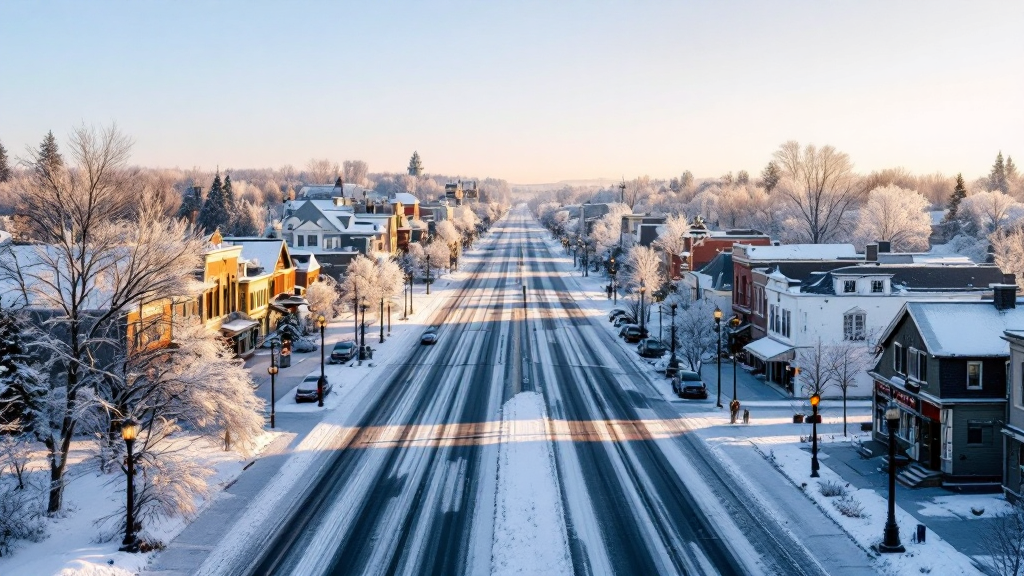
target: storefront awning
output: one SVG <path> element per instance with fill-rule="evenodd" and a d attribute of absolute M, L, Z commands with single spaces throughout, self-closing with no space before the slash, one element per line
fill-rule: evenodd
<path fill-rule="evenodd" d="M 232 337 L 242 333 L 248 330 L 254 329 L 259 326 L 258 322 L 250 320 L 238 319 L 224 323 L 219 329 L 227 336 Z"/>
<path fill-rule="evenodd" d="M 792 352 L 796 347 L 782 343 L 769 337 L 764 337 L 748 344 L 743 349 L 765 362 L 778 361 L 784 361 L 793 359 Z"/>

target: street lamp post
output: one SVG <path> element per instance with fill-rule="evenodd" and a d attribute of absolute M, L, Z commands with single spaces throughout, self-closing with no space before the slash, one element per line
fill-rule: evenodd
<path fill-rule="evenodd" d="M 360 360 L 365 359 L 365 317 L 367 306 L 364 302 L 360 307 L 362 311 L 362 319 L 360 331 L 360 350 L 359 354 Z"/>
<path fill-rule="evenodd" d="M 135 535 L 134 498 L 134 460 L 133 447 L 139 428 L 138 423 L 129 417 L 121 423 L 121 433 L 126 445 L 127 455 L 126 461 L 127 489 L 126 523 L 125 534 L 120 551 L 137 552 L 139 548 Z"/>
<path fill-rule="evenodd" d="M 613 304 L 617 304 L 617 283 L 616 285 L 617 270 L 615 264 L 615 259 L 613 255 L 610 260 L 611 264 L 612 287 L 613 291 Z"/>
<path fill-rule="evenodd" d="M 646 337 L 646 329 L 644 307 L 644 300 L 646 288 L 645 284 L 643 280 L 641 280 L 640 293 L 640 327 L 641 337 Z"/>
<path fill-rule="evenodd" d="M 408 274 L 406 274 L 403 290 L 403 315 L 402 319 L 404 320 L 408 318 L 408 299 L 410 283 Z"/>
<path fill-rule="evenodd" d="M 414 273 L 410 272 L 409 277 L 409 314 L 414 314 L 413 305 L 413 274 Z"/>
<path fill-rule="evenodd" d="M 317 383 L 317 389 L 318 407 L 323 407 L 323 392 L 326 380 L 325 373 L 325 333 L 326 319 L 324 315 L 320 314 L 316 319 L 320 329 L 321 343 L 321 354 L 320 371 L 321 373 Z"/>
<path fill-rule="evenodd" d="M 389 299 L 387 303 L 387 313 L 388 327 L 387 332 L 389 338 L 391 334 L 391 300 Z"/>
<path fill-rule="evenodd" d="M 718 408 L 722 408 L 721 397 L 721 326 L 722 312 L 717 304 L 713 314 L 716 328 L 717 355 L 717 398 L 716 405 Z"/>
<path fill-rule="evenodd" d="M 671 306 L 671 352 L 667 372 L 669 375 L 674 376 L 678 373 L 678 360 L 675 354 L 676 350 L 676 341 L 675 318 L 677 308 L 677 304 L 673 303 Z"/>
<path fill-rule="evenodd" d="M 663 304 L 659 304 L 659 342 L 663 342 Z"/>
<path fill-rule="evenodd" d="M 275 358 L 276 338 L 271 341 L 271 363 L 268 369 L 268 373 L 271 379 L 271 401 L 270 424 L 271 429 L 275 428 L 275 411 L 276 405 L 275 382 L 276 376 L 279 371 Z"/>
<path fill-rule="evenodd" d="M 383 296 L 380 301 L 379 321 L 380 325 L 380 330 L 379 343 L 385 343 L 384 330 L 384 301 Z"/>
<path fill-rule="evenodd" d="M 889 491 L 887 520 L 885 525 L 883 542 L 878 548 L 881 553 L 902 553 L 906 550 L 900 541 L 898 524 L 895 519 L 896 458 L 896 430 L 898 429 L 900 416 L 898 407 L 894 402 L 890 402 L 885 411 L 885 418 L 888 426 L 889 444 Z"/>
<path fill-rule="evenodd" d="M 353 307 L 354 321 L 354 334 L 358 333 L 359 323 L 359 301 L 360 303 L 358 288 L 358 282 L 353 281 L 354 291 Z"/>
<path fill-rule="evenodd" d="M 427 267 L 426 282 L 427 285 L 426 290 L 426 294 L 429 295 L 430 293 L 431 276 L 430 261 L 430 256 L 428 253 L 426 256 L 426 269 Z"/>
<path fill-rule="evenodd" d="M 810 401 L 812 408 L 812 415 L 811 419 L 812 425 L 812 444 L 811 477 L 819 477 L 819 467 L 817 453 L 817 436 L 816 427 L 819 419 L 818 410 L 818 406 L 820 402 L 820 395 L 816 393 L 810 397 Z"/>
<path fill-rule="evenodd" d="M 729 351 L 732 357 L 733 379 L 733 388 L 732 401 L 737 403 L 737 364 L 734 337 L 735 339 L 734 329 L 738 326 L 740 322 L 739 318 L 733 317 L 730 322 L 729 347 Z"/>

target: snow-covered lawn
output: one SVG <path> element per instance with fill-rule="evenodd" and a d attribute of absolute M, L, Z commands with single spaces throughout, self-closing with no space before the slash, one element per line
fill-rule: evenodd
<path fill-rule="evenodd" d="M 63 576 L 123 575 L 136 574 L 148 563 L 152 553 L 127 553 L 117 551 L 123 537 L 116 519 L 101 523 L 102 519 L 115 513 L 123 507 L 126 496 L 123 473 L 101 474 L 90 456 L 96 452 L 89 441 L 74 442 L 68 475 L 71 480 L 65 489 L 65 511 L 55 518 L 44 518 L 46 536 L 39 542 L 18 541 L 12 555 L 0 559 L 0 574 L 15 576 L 41 576 L 55 574 Z M 255 455 L 245 458 L 235 451 L 224 451 L 222 446 L 184 436 L 179 440 L 194 457 L 213 472 L 208 481 L 210 491 L 207 500 L 198 504 L 200 510 L 239 475 L 247 464 L 281 433 L 267 432 L 258 437 Z M 175 537 L 187 524 L 188 518 L 171 517 L 143 526 L 143 535 L 147 541 L 165 544 Z M 43 454 L 38 452 L 31 463 L 31 483 L 42 500 L 46 495 L 39 489 L 47 474 Z"/>
<path fill-rule="evenodd" d="M 543 397 L 536 392 L 521 392 L 505 403 L 502 412 L 491 573 L 498 575 L 528 574 L 567 574 L 572 572 L 562 503 L 555 474 L 554 458 L 549 441 Z"/>

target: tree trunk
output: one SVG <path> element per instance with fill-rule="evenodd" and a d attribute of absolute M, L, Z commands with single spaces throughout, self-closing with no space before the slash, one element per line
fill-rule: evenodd
<path fill-rule="evenodd" d="M 845 438 L 847 435 L 847 391 L 845 387 L 843 389 L 843 434 Z"/>

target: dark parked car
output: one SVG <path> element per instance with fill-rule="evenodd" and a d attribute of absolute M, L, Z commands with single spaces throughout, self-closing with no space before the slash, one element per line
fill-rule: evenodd
<path fill-rule="evenodd" d="M 702 381 L 699 374 L 695 372 L 686 370 L 680 370 L 678 374 L 678 380 L 673 379 L 673 391 L 679 396 L 683 398 L 704 399 L 708 399 L 708 392 L 707 387 Z"/>
<path fill-rule="evenodd" d="M 621 327 L 626 324 L 636 324 L 636 320 L 628 315 L 621 315 L 617 316 L 613 322 L 615 327 Z"/>
<path fill-rule="evenodd" d="M 317 384 L 320 377 L 318 374 L 312 374 L 305 377 L 296 389 L 295 398 L 295 402 L 313 402 L 317 401 Z M 325 381 L 323 391 L 324 398 L 332 391 L 332 386 L 325 375 Z"/>
<path fill-rule="evenodd" d="M 665 354 L 668 350 L 658 339 L 653 338 L 642 339 L 639 344 L 637 350 L 640 356 L 650 358 L 659 358 Z"/>
<path fill-rule="evenodd" d="M 626 343 L 638 343 L 643 338 L 643 334 L 639 326 L 633 324 L 625 325 L 620 332 Z"/>
<path fill-rule="evenodd" d="M 354 341 L 343 341 L 335 344 L 330 356 L 330 364 L 346 362 L 353 359 L 356 355 L 357 347 Z"/>
<path fill-rule="evenodd" d="M 431 327 L 427 328 L 421 336 L 421 344 L 425 344 L 432 345 L 436 343 L 438 339 L 438 327 Z"/>
<path fill-rule="evenodd" d="M 609 322 L 615 321 L 616 318 L 620 316 L 629 316 L 629 312 L 622 308 L 613 308 L 609 313 L 608 318 Z"/>

